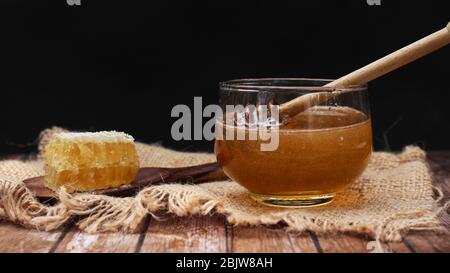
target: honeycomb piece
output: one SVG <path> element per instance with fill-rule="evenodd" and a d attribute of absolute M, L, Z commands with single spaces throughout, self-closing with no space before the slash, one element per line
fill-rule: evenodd
<path fill-rule="evenodd" d="M 135 147 L 133 138 L 129 135 L 120 132 L 110 131 L 112 132 L 74 133 L 59 133 L 54 135 L 45 149 L 45 164 L 46 186 L 51 189 L 56 190 L 64 186 L 68 192 L 83 191 L 87 191 L 117 187 L 126 184 L 130 184 L 137 174 L 139 167 L 139 161 Z"/>

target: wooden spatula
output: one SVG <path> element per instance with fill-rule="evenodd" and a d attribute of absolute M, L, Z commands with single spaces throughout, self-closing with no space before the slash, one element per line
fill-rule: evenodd
<path fill-rule="evenodd" d="M 102 194 L 110 196 L 122 196 L 120 197 L 132 196 L 138 192 L 141 189 L 147 186 L 152 185 L 166 183 L 186 183 L 194 184 L 221 179 L 226 179 L 226 175 L 222 171 L 217 163 L 211 163 L 207 164 L 178 168 L 153 168 L 149 167 L 140 169 L 135 179 L 131 184 L 122 186 L 118 188 L 113 188 L 89 192 L 95 194 Z M 27 179 L 23 181 L 33 194 L 42 201 L 47 201 L 53 199 L 57 199 L 58 195 L 53 191 L 44 186 L 45 177 L 43 176 Z"/>

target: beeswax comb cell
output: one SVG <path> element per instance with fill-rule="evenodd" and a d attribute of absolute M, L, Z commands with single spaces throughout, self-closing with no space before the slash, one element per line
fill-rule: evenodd
<path fill-rule="evenodd" d="M 125 184 L 130 184 L 135 177 L 139 169 L 139 161 L 135 147 L 133 137 L 124 133 L 112 131 L 110 132 L 64 133 L 55 134 L 50 141 L 45 150 L 45 166 L 46 186 L 54 191 L 64 186 L 68 192 L 97 190 L 102 189 L 118 187 Z"/>

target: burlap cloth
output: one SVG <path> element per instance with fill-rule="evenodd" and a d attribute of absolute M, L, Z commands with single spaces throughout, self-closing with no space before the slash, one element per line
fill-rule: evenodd
<path fill-rule="evenodd" d="M 384 241 L 399 241 L 404 233 L 412 229 L 440 230 L 441 226 L 438 218 L 440 213 L 447 208 L 437 206 L 425 152 L 416 147 L 409 147 L 399 154 L 377 152 L 373 154 L 369 166 L 361 178 L 343 193 L 339 194 L 334 202 L 326 207 L 302 209 L 285 209 L 262 206 L 250 199 L 246 190 L 235 182 L 228 181 L 214 182 L 197 185 L 170 184 L 147 187 L 131 198 L 117 198 L 88 194 L 79 194 L 71 195 L 63 191 L 59 192 L 60 202 L 52 207 L 39 203 L 21 182 L 26 178 L 43 175 L 43 164 L 41 159 L 30 161 L 5 160 L 0 162 L 0 217 L 27 227 L 50 231 L 57 229 L 68 222 L 75 221 L 80 229 L 91 233 L 111 231 L 136 232 L 147 217 L 163 218 L 166 212 L 181 216 L 199 214 L 206 215 L 214 213 L 224 214 L 230 224 L 241 225 L 260 225 L 285 224 L 288 231 L 324 233 L 346 232 L 363 234 Z M 156 145 L 139 144 L 137 146 L 142 166 L 165 167 L 177 167 L 201 164 L 215 161 L 215 155 L 202 153 L 184 153 L 169 150 Z M 61 129 L 53 128 L 41 133 L 39 148 L 41 152 L 51 134 Z"/>

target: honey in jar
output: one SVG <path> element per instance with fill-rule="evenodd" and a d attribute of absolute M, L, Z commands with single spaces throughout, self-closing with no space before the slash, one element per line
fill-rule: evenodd
<path fill-rule="evenodd" d="M 231 178 L 249 190 L 253 198 L 268 205 L 283 206 L 312 206 L 326 203 L 331 201 L 335 195 L 356 180 L 362 174 L 368 163 L 372 150 L 372 137 L 371 122 L 368 116 L 361 112 L 349 107 L 315 106 L 293 117 L 284 125 L 278 127 L 279 139 L 278 149 L 272 151 L 261 151 L 262 139 L 252 140 L 248 137 L 243 140 L 216 140 L 215 151 L 219 163 L 225 173 Z M 216 126 L 223 126 L 224 130 L 245 130 L 244 134 L 249 135 L 251 129 L 218 124 Z"/>

